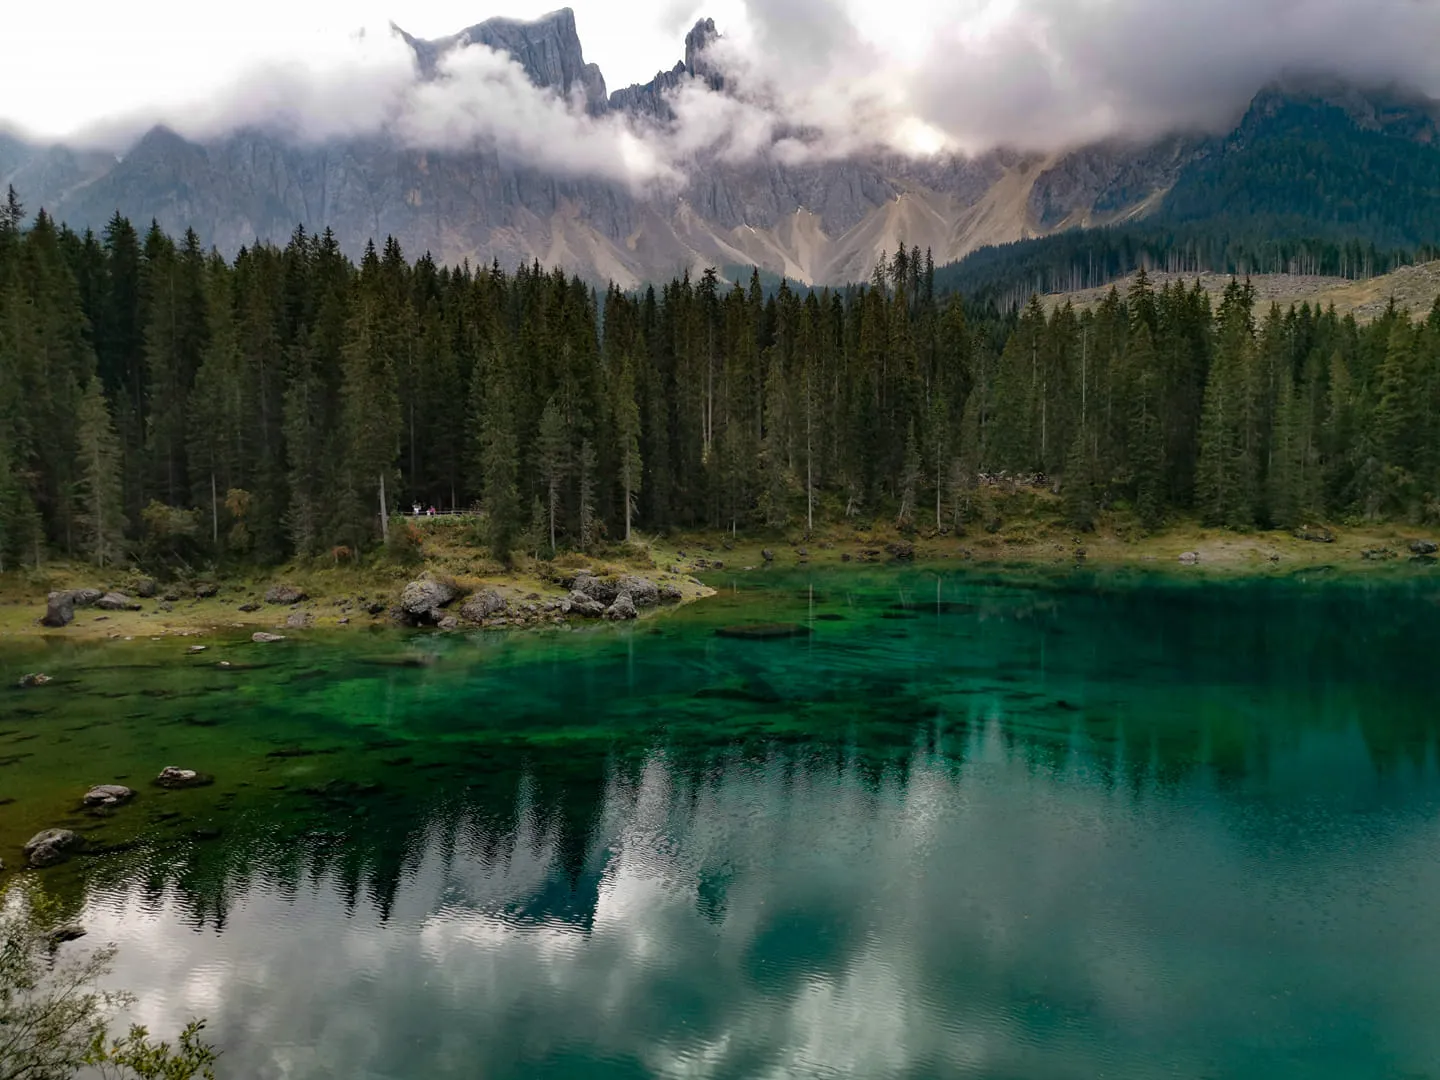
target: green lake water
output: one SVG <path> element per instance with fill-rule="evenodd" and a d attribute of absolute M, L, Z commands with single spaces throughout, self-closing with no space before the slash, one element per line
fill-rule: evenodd
<path fill-rule="evenodd" d="M 119 943 L 115 982 L 138 993 L 135 1018 L 163 1032 L 204 1014 L 230 1080 L 697 1077 L 1267 1078 L 1440 1078 L 1440 663 L 1440 591 L 1427 575 L 1202 584 L 1140 575 L 998 575 L 855 569 L 717 577 L 718 597 L 635 625 L 527 635 L 300 634 L 278 645 L 216 642 L 193 658 L 177 640 L 86 646 L 34 641 L 0 651 L 0 684 L 43 669 L 54 684 L 0 695 L 0 887 L 33 876 L 100 940 Z M 27 836 L 55 824 L 84 830 L 91 853 L 46 871 L 16 873 Z M 136 802 L 104 818 L 76 809 L 87 785 L 116 780 L 140 789 Z M 718 627 L 764 621 L 801 623 L 811 634 L 767 642 L 718 637 Z M 170 763 L 215 774 L 213 787 L 164 793 L 148 780 Z"/>

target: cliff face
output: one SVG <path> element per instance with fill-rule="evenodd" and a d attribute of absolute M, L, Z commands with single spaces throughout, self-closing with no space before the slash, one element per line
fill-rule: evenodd
<path fill-rule="evenodd" d="M 1342 86 L 1267 88 L 1230 140 L 1179 135 L 1146 143 L 1111 141 L 1048 156 L 998 150 L 974 158 L 873 156 L 794 167 L 763 159 L 740 165 L 694 161 L 680 189 L 643 195 L 604 179 L 549 174 L 486 150 L 443 152 L 411 150 L 381 137 L 299 146 L 257 129 L 199 144 L 157 127 L 122 156 L 32 145 L 0 133 L 0 183 L 13 183 L 31 210 L 43 207 L 75 227 L 101 228 L 116 210 L 142 224 L 154 218 L 172 234 L 191 228 L 226 253 L 257 240 L 283 243 L 300 223 L 313 230 L 331 226 L 347 251 L 358 255 L 367 239 L 393 235 L 411 256 L 427 250 L 443 262 L 538 261 L 627 287 L 706 266 L 753 265 L 806 282 L 833 284 L 865 279 L 877 258 L 901 243 L 929 248 L 938 264 L 959 258 L 979 246 L 1033 237 L 1077 225 L 1105 224 L 1161 211 L 1176 182 L 1263 129 L 1263 120 L 1299 94 L 1342 108 L 1355 127 L 1428 145 L 1436 129 L 1433 113 L 1398 95 L 1360 94 Z M 494 18 L 442 39 L 422 40 L 401 33 L 414 53 L 418 78 L 435 78 L 442 56 L 474 42 L 511 55 L 535 85 L 564 96 L 594 115 L 625 112 L 661 125 L 674 120 L 670 95 L 692 79 L 709 92 L 726 93 L 723 77 L 707 61 L 716 26 L 703 19 L 685 37 L 685 59 L 648 82 L 607 93 L 602 73 L 585 59 L 572 14 L 567 8 L 533 22 Z"/>

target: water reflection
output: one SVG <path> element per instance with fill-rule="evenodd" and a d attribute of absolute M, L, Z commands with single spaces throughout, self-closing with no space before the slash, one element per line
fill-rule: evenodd
<path fill-rule="evenodd" d="M 156 911 L 132 885 L 91 900 L 91 931 L 122 942 L 120 982 L 146 988 L 139 1018 L 163 1029 L 192 1013 L 212 1016 L 230 1074 L 249 1077 L 614 1076 L 1355 1076 L 1388 1066 L 1421 1075 L 1440 1058 L 1440 916 L 1432 901 L 1440 887 L 1433 777 L 1428 798 L 1369 811 L 1227 798 L 1202 774 L 1177 784 L 1113 785 L 1080 754 L 1052 768 L 1015 751 L 997 722 L 971 732 L 963 759 L 925 751 L 877 780 L 856 764 L 778 754 L 764 761 L 729 759 L 698 778 L 657 751 L 637 774 L 611 772 L 577 873 L 568 872 L 559 822 L 534 805 L 534 783 L 521 784 L 512 825 L 436 814 L 389 905 L 346 903 L 354 887 L 333 870 L 299 881 L 262 877 L 234 894 L 223 933 L 184 931 L 184 903 L 172 889 Z M 1300 758 L 1354 752 L 1342 737 L 1316 736 Z"/>

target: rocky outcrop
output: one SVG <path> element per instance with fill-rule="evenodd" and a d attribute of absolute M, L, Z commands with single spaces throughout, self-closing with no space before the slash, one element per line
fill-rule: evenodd
<path fill-rule="evenodd" d="M 401 595 L 399 609 L 403 621 L 415 626 L 436 625 L 443 616 L 439 612 L 459 596 L 459 589 L 447 582 L 422 577 L 406 585 Z"/>
<path fill-rule="evenodd" d="M 96 785 L 84 794 L 82 801 L 86 807 L 115 807 L 127 802 L 135 796 L 135 792 L 126 786 L 114 784 Z"/>
<path fill-rule="evenodd" d="M 302 589 L 292 585 L 283 584 L 274 586 L 267 590 L 264 599 L 267 604 L 279 606 L 290 606 L 308 599 L 306 592 Z"/>
<path fill-rule="evenodd" d="M 660 601 L 660 593 L 657 585 L 649 579 L 633 575 L 622 575 L 617 582 L 617 596 L 628 595 L 636 608 L 641 609 L 658 605 Z"/>
<path fill-rule="evenodd" d="M 482 589 L 471 596 L 460 608 L 460 616 L 470 622 L 478 624 L 487 619 L 499 616 L 506 611 L 507 605 L 505 598 L 492 589 Z"/>
<path fill-rule="evenodd" d="M 75 832 L 65 829 L 49 829 L 36 834 L 24 845 L 23 850 L 29 864 L 34 867 L 41 868 L 55 865 L 68 859 L 71 853 L 83 847 L 83 839 Z"/>
<path fill-rule="evenodd" d="M 573 593 L 577 593 L 606 607 L 613 603 L 619 594 L 619 590 L 615 581 L 597 577 L 588 571 L 582 571 L 575 576 L 570 586 Z"/>

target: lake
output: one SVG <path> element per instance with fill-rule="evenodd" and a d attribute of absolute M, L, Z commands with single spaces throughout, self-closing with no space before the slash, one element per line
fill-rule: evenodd
<path fill-rule="evenodd" d="M 204 1014 L 227 1078 L 852 1077 L 1119 1078 L 1440 1077 L 1440 664 L 1440 592 L 1428 574 L 1204 583 L 1157 575 L 857 569 L 716 576 L 717 597 L 631 626 L 524 635 L 300 634 L 283 643 L 216 642 L 196 657 L 178 640 L 84 647 L 31 641 L 0 652 L 3 684 L 44 669 L 54 684 L 0 695 L 0 885 L 16 880 L 22 842 L 41 827 L 85 829 L 91 853 L 37 875 L 97 940 L 120 944 L 115 981 L 139 994 L 134 1017 L 165 1033 Z M 87 785 L 116 780 L 140 789 L 135 802 L 105 817 L 76 810 Z M 165 793 L 148 780 L 171 763 L 215 774 L 212 787 Z M 753 641 L 715 631 L 760 622 L 797 623 L 804 635 Z"/>

